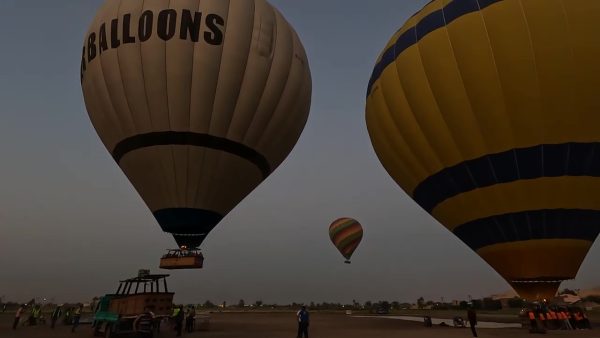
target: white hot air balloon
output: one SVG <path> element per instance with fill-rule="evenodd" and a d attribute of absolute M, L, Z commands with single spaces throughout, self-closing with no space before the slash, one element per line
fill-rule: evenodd
<path fill-rule="evenodd" d="M 107 0 L 99 10 L 85 37 L 81 67 L 81 81 L 86 107 L 92 122 L 102 141 L 143 199 L 164 231 L 172 234 L 180 247 L 197 249 L 211 230 L 243 199 L 283 162 L 296 143 L 308 118 L 311 95 L 311 76 L 305 51 L 295 31 L 279 12 L 264 0 Z"/>

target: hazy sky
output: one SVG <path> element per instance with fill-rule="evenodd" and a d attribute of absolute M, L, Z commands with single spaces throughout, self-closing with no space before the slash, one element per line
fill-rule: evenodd
<path fill-rule="evenodd" d="M 272 0 L 297 30 L 308 53 L 313 77 L 313 101 L 310 118 L 299 143 L 282 166 L 223 220 L 204 243 L 205 270 L 175 271 L 169 281 L 178 301 L 193 302 L 252 301 L 281 302 L 395 300 L 415 302 L 419 296 L 436 300 L 483 296 L 508 290 L 510 286 L 475 254 L 413 202 L 388 176 L 372 150 L 364 121 L 365 90 L 376 58 L 392 33 L 427 0 Z M 139 268 L 149 268 L 158 273 L 158 260 L 164 249 L 175 246 L 171 236 L 162 232 L 148 209 L 104 148 L 91 125 L 84 107 L 79 81 L 80 56 L 84 33 L 101 0 L 0 0 L 0 172 L 0 294 L 19 301 L 41 296 L 58 301 L 81 301 L 115 290 L 118 279 L 134 276 Z M 356 217 L 365 227 L 365 236 L 350 265 L 343 264 L 343 259 L 329 241 L 328 223 L 340 216 Z M 600 272 L 591 264 L 600 257 L 600 246 L 594 245 L 581 269 L 577 280 L 566 285 L 585 288 L 600 285 Z"/>

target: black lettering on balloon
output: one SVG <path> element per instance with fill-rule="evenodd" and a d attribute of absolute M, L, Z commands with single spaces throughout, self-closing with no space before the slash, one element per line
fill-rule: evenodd
<path fill-rule="evenodd" d="M 219 45 L 223 43 L 223 37 L 224 37 L 222 29 L 225 23 L 224 19 L 218 15 L 214 14 L 208 14 L 206 17 L 206 24 L 210 31 L 204 32 L 204 38 L 207 43 L 214 45 Z"/>
<path fill-rule="evenodd" d="M 149 10 L 146 10 L 140 17 L 138 31 L 139 41 L 143 42 L 147 41 L 151 36 L 152 35 L 153 23 L 153 12 Z"/>
<path fill-rule="evenodd" d="M 176 29 L 177 12 L 173 9 L 168 9 L 160 12 L 158 18 L 157 31 L 158 35 L 162 40 L 166 41 L 170 40 L 174 36 Z"/>
<path fill-rule="evenodd" d="M 136 38 L 131 35 L 131 14 L 125 14 L 123 18 L 123 44 L 135 43 L 135 39 Z"/>
<path fill-rule="evenodd" d="M 105 51 L 108 50 L 108 45 L 106 33 L 106 24 L 104 23 L 100 26 L 99 33 L 99 46 L 100 54 Z"/>
<path fill-rule="evenodd" d="M 120 46 L 121 43 L 120 42 L 118 35 L 118 19 L 113 19 L 111 22 L 111 48 L 114 49 Z"/>
<path fill-rule="evenodd" d="M 88 63 L 89 63 L 96 57 L 97 53 L 96 44 L 95 46 L 96 38 L 96 33 L 93 32 L 89 35 L 88 40 L 88 45 L 87 49 L 88 53 Z"/>
<path fill-rule="evenodd" d="M 81 82 L 83 82 L 84 74 L 86 70 L 86 57 L 85 59 L 86 52 L 86 48 L 84 45 L 83 49 L 81 62 L 80 73 L 81 78 Z"/>
<path fill-rule="evenodd" d="M 183 10 L 182 15 L 181 21 L 181 25 L 180 38 L 183 40 L 188 40 L 188 35 L 191 37 L 191 41 L 195 42 L 199 42 L 201 23 L 202 13 L 196 11 L 193 18 L 191 11 L 187 10 Z"/>

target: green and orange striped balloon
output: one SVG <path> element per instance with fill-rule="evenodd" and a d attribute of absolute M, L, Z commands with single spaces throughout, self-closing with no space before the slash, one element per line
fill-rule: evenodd
<path fill-rule="evenodd" d="M 329 228 L 329 235 L 333 243 L 340 252 L 346 259 L 346 263 L 350 264 L 350 258 L 358 246 L 362 239 L 363 235 L 363 228 L 359 222 L 351 218 L 341 218 L 334 221 Z"/>

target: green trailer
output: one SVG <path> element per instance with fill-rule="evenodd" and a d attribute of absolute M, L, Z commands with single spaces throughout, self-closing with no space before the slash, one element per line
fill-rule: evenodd
<path fill-rule="evenodd" d="M 152 337 L 159 327 L 159 322 L 170 315 L 174 293 L 168 291 L 166 279 L 169 275 L 152 275 L 143 270 L 135 277 L 121 281 L 117 293 L 104 295 L 98 303 L 92 327 L 95 336 L 104 335 L 105 338 L 115 337 L 121 335 L 132 335 L 140 337 Z"/>

